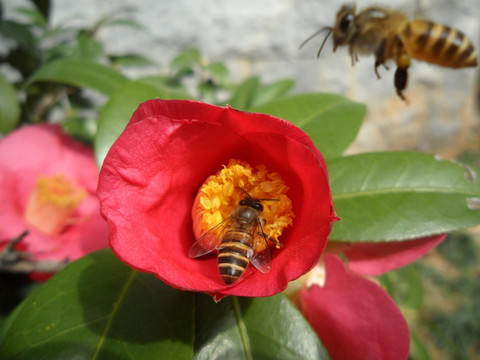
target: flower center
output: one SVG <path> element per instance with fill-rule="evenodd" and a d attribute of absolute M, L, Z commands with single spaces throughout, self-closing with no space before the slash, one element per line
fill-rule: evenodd
<path fill-rule="evenodd" d="M 85 189 L 77 187 L 73 180 L 63 175 L 54 175 L 49 177 L 41 176 L 37 179 L 36 185 L 29 199 L 24 216 L 26 221 L 31 225 L 43 232 L 50 235 L 56 235 L 60 233 L 68 223 L 80 203 L 87 195 Z"/>
<path fill-rule="evenodd" d="M 246 196 L 244 190 L 252 197 L 258 199 L 274 199 L 279 201 L 261 201 L 263 208 L 262 216 L 265 220 L 263 231 L 270 237 L 276 240 L 278 245 L 278 238 L 282 233 L 283 229 L 292 225 L 294 216 L 292 209 L 292 202 L 286 194 L 289 188 L 285 184 L 280 175 L 275 172 L 269 173 L 264 165 L 253 168 L 246 162 L 238 160 L 230 159 L 227 165 L 216 174 L 208 177 L 198 192 L 192 211 L 195 236 L 198 238 L 201 234 L 218 224 L 232 214 L 234 210 Z"/>

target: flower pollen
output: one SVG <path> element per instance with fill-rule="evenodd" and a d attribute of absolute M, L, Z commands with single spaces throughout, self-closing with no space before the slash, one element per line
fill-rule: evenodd
<path fill-rule="evenodd" d="M 24 216 L 27 222 L 44 233 L 52 235 L 59 234 L 68 223 L 70 218 L 87 194 L 85 190 L 76 186 L 74 181 L 61 174 L 48 177 L 44 176 L 40 176 L 37 180 L 36 185 L 29 199 Z"/>
<path fill-rule="evenodd" d="M 237 207 L 239 203 L 246 195 L 242 190 L 246 191 L 251 197 L 262 200 L 263 210 L 262 216 L 265 220 L 264 232 L 270 237 L 276 240 L 279 248 L 278 238 L 282 235 L 283 229 L 292 226 L 294 215 L 290 198 L 286 194 L 289 188 L 285 184 L 280 175 L 275 172 L 269 173 L 264 165 L 260 165 L 254 168 L 244 161 L 230 159 L 227 165 L 216 174 L 208 177 L 198 192 L 193 209 L 194 231 L 197 238 L 202 234 L 218 224 L 232 214 L 233 210 Z M 277 200 L 271 202 L 265 199 Z"/>

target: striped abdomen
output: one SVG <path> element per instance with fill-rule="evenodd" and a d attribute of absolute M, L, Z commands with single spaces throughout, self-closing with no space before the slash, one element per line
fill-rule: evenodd
<path fill-rule="evenodd" d="M 473 45 L 467 37 L 463 33 L 456 29 L 443 25 L 424 20 L 413 20 L 406 25 L 402 32 L 410 56 L 416 59 L 442 66 L 454 68 L 477 66 L 477 53 Z"/>
<path fill-rule="evenodd" d="M 221 276 L 225 283 L 229 285 L 235 282 L 242 276 L 250 261 L 249 260 L 253 252 L 252 244 L 253 242 L 252 235 L 246 232 L 230 230 L 225 234 L 218 252 L 218 268 Z"/>

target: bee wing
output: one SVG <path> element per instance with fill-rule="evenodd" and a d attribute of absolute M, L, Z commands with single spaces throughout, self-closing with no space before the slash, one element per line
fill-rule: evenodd
<path fill-rule="evenodd" d="M 223 233 L 226 227 L 231 224 L 232 219 L 231 215 L 224 220 L 208 230 L 199 237 L 196 241 L 190 248 L 189 253 L 189 257 L 192 258 L 198 257 L 208 253 L 218 248 L 221 242 Z"/>
<path fill-rule="evenodd" d="M 252 256 L 250 260 L 253 265 L 264 274 L 270 271 L 272 262 L 269 244 L 268 242 L 267 235 L 263 232 L 263 228 L 260 222 L 259 225 L 259 229 L 255 230 L 253 249 L 254 251 Z"/>

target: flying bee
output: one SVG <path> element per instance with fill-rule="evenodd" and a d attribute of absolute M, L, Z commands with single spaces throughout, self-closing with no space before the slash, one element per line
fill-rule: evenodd
<path fill-rule="evenodd" d="M 401 99 L 406 100 L 402 92 L 407 88 L 408 70 L 412 58 L 441 66 L 453 68 L 474 67 L 478 65 L 476 50 L 468 38 L 460 31 L 445 25 L 422 19 L 411 20 L 402 12 L 382 7 L 369 7 L 357 13 L 355 6 L 344 5 L 337 13 L 334 27 L 324 27 L 307 38 L 300 46 L 301 47 L 321 32 L 329 30 L 317 54 L 319 56 L 330 34 L 333 34 L 334 51 L 340 46 L 348 46 L 353 66 L 358 60 L 358 56 L 374 54 L 375 58 L 375 73 L 379 79 L 378 67 L 382 65 L 388 69 L 385 62 L 392 60 L 396 62 L 397 68 L 394 77 L 394 83 L 397 93 Z"/>
<path fill-rule="evenodd" d="M 271 268 L 271 257 L 269 241 L 276 243 L 276 247 L 280 248 L 281 245 L 279 241 L 270 237 L 264 232 L 263 228 L 266 222 L 262 216 L 263 208 L 261 201 L 278 201 L 278 199 L 259 199 L 251 197 L 245 189 L 240 188 L 246 195 L 239 203 L 233 211 L 231 215 L 218 224 L 211 228 L 198 238 L 196 242 L 192 245 L 189 251 L 189 258 L 199 257 L 212 251 L 218 249 L 218 256 L 217 260 L 219 272 L 225 284 L 231 285 L 241 277 L 250 262 L 259 270 L 263 273 L 269 272 Z"/>

